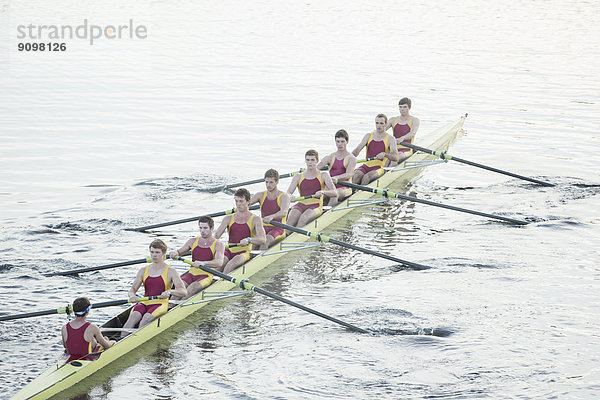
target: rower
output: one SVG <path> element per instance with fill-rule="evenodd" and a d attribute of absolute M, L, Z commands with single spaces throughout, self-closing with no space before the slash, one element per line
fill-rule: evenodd
<path fill-rule="evenodd" d="M 183 282 L 187 289 L 187 295 L 182 298 L 186 299 L 194 295 L 211 284 L 213 280 L 213 275 L 202 270 L 198 267 L 202 265 L 212 268 L 220 269 L 223 265 L 225 245 L 213 236 L 214 221 L 211 217 L 203 216 L 198 219 L 198 224 L 200 235 L 196 237 L 191 238 L 180 248 L 171 252 L 169 257 L 176 259 L 191 250 L 192 259 L 193 263 L 189 270 L 181 277 Z M 176 300 L 181 298 L 172 295 L 171 299 Z"/>
<path fill-rule="evenodd" d="M 335 143 L 338 151 L 325 157 L 318 163 L 317 168 L 321 170 L 327 167 L 332 180 L 337 180 L 346 181 L 351 180 L 356 166 L 356 157 L 346 149 L 349 139 L 348 133 L 343 129 L 339 129 L 335 135 Z M 325 196 L 329 200 L 326 205 L 334 206 L 352 194 L 352 189 L 335 184 L 336 190 L 338 195 L 337 200 Z"/>
<path fill-rule="evenodd" d="M 354 156 L 358 156 L 362 149 L 366 146 L 366 158 L 376 157 L 378 159 L 368 161 L 355 170 L 352 181 L 353 183 L 358 184 L 365 185 L 380 177 L 384 174 L 384 168 L 390 161 L 397 162 L 399 154 L 397 148 L 393 145 L 394 139 L 392 136 L 386 133 L 385 128 L 388 122 L 385 114 L 378 114 L 375 119 L 376 130 L 365 135 L 360 143 L 352 152 Z"/>
<path fill-rule="evenodd" d="M 92 307 L 87 297 L 78 297 L 73 303 L 72 308 L 76 317 L 62 327 L 62 337 L 63 345 L 70 356 L 66 363 L 76 360 L 94 360 L 93 354 L 100 352 L 103 349 L 108 349 L 117 342 L 103 336 L 98 326 L 85 320 L 86 319 Z"/>
<path fill-rule="evenodd" d="M 234 194 L 236 209 L 235 213 L 225 217 L 215 232 L 215 237 L 219 238 L 227 228 L 229 239 L 229 245 L 235 245 L 225 250 L 223 264 L 219 270 L 227 274 L 240 266 L 250 259 L 250 253 L 253 244 L 260 246 L 266 242 L 266 235 L 261 220 L 249 211 L 250 194 L 247 189 L 243 188 L 237 190 Z"/>
<path fill-rule="evenodd" d="M 332 201 L 337 202 L 337 191 L 329 174 L 327 171 L 318 171 L 317 166 L 319 158 L 318 153 L 314 150 L 308 150 L 305 154 L 305 161 L 307 169 L 300 174 L 294 175 L 287 192 L 290 196 L 290 201 L 295 201 L 294 191 L 298 188 L 300 196 L 310 196 L 314 195 L 314 198 L 301 200 L 290 210 L 287 221 L 289 225 L 301 227 L 307 224 L 318 217 L 323 213 L 323 195 L 330 197 Z"/>
<path fill-rule="evenodd" d="M 397 163 L 392 162 L 389 166 L 395 166 L 406 159 L 413 154 L 413 150 L 400 144 L 402 142 L 412 143 L 420 125 L 420 120 L 410 114 L 411 104 L 411 100 L 406 97 L 399 100 L 399 109 L 400 115 L 389 119 L 389 120 L 386 126 L 386 131 L 391 127 L 393 130 L 393 135 L 396 140 L 399 154 L 399 158 Z"/>
<path fill-rule="evenodd" d="M 290 198 L 288 194 L 278 189 L 279 173 L 274 169 L 270 169 L 265 172 L 264 177 L 265 185 L 267 190 L 254 194 L 250 200 L 250 205 L 260 201 L 261 216 L 266 236 L 266 242 L 260 246 L 260 250 L 265 250 L 286 237 L 284 228 L 275 227 L 269 223 L 274 220 L 285 224 L 290 205 Z"/>
<path fill-rule="evenodd" d="M 144 267 L 140 268 L 136 276 L 128 293 L 130 302 L 137 303 L 131 312 L 127 321 L 123 326 L 125 328 L 135 328 L 138 323 L 140 328 L 148 324 L 168 311 L 168 298 L 172 294 L 180 298 L 187 295 L 187 290 L 176 269 L 165 263 L 165 257 L 167 249 L 165 242 L 160 239 L 155 239 L 149 246 L 152 263 Z M 143 283 L 145 291 L 144 297 L 159 296 L 162 298 L 139 302 L 136 293 Z M 121 336 L 125 336 L 128 334 L 124 331 Z"/>

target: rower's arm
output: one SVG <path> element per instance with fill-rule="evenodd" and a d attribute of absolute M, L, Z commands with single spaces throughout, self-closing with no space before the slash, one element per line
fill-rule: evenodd
<path fill-rule="evenodd" d="M 390 149 L 389 153 L 386 153 L 386 157 L 391 161 L 396 162 L 399 160 L 399 153 L 397 147 L 398 146 L 390 145 Z M 394 137 L 390 135 L 391 136 L 388 143 L 393 143 L 393 141 Z"/>
<path fill-rule="evenodd" d="M 215 238 L 219 239 L 226 229 L 230 221 L 231 215 L 229 215 L 224 218 L 219 226 L 215 232 L 214 237 L 215 235 Z"/>
<path fill-rule="evenodd" d="M 172 259 L 174 259 L 184 254 L 190 250 L 195 240 L 195 238 L 190 238 L 182 247 L 177 250 L 171 251 L 169 254 Z"/>
<path fill-rule="evenodd" d="M 66 344 L 67 334 L 66 325 L 63 325 L 62 330 L 61 328 L 62 343 L 65 348 L 66 348 Z"/>
<path fill-rule="evenodd" d="M 216 245 L 215 246 L 215 255 L 213 260 L 207 261 L 203 261 L 202 264 L 215 269 L 218 269 L 222 267 L 224 258 L 224 254 L 225 246 L 223 242 L 217 241 Z"/>
<path fill-rule="evenodd" d="M 136 294 L 140 287 L 143 281 L 143 276 L 144 268 L 141 268 L 138 272 L 135 279 L 134 280 L 130 289 L 129 290 L 128 295 L 132 302 L 137 302 L 137 298 Z"/>
<path fill-rule="evenodd" d="M 366 146 L 370 134 L 369 133 L 365 135 L 359 144 L 352 152 L 352 154 L 356 157 L 360 154 L 361 150 Z"/>
<path fill-rule="evenodd" d="M 254 245 L 262 245 L 266 243 L 266 235 L 262 222 L 260 218 L 255 218 L 253 219 L 254 231 L 255 235 L 250 238 L 250 243 Z"/>
<path fill-rule="evenodd" d="M 332 155 L 330 155 L 328 156 L 323 158 L 317 165 L 317 169 L 321 170 L 328 169 Z"/>
<path fill-rule="evenodd" d="M 336 198 L 338 197 L 337 190 L 332 180 L 331 176 L 327 172 L 323 172 L 322 176 L 325 184 L 326 189 L 322 191 L 324 195 L 325 195 L 331 198 Z"/>
<path fill-rule="evenodd" d="M 116 342 L 115 340 L 111 340 L 102 335 L 102 334 L 98 326 L 94 324 L 91 324 L 90 327 L 92 328 L 94 337 L 99 344 L 105 349 L 112 347 Z"/>
<path fill-rule="evenodd" d="M 249 205 L 255 204 L 255 203 L 259 202 L 262 197 L 264 192 L 259 192 L 252 195 L 252 196 L 250 200 Z"/>
<path fill-rule="evenodd" d="M 397 144 L 401 144 L 401 142 L 410 140 L 411 139 L 415 136 L 418 130 L 420 125 L 420 121 L 417 117 L 413 117 L 412 127 L 408 133 L 396 139 L 397 143 Z"/>
<path fill-rule="evenodd" d="M 294 201 L 295 200 L 295 196 L 293 194 L 297 187 L 300 179 L 300 174 L 295 174 L 297 175 L 294 175 L 292 180 L 288 188 L 286 193 L 290 196 L 290 201 Z"/>
<path fill-rule="evenodd" d="M 165 291 L 161 296 L 164 295 L 167 297 L 170 295 L 174 295 L 180 298 L 187 296 L 187 290 L 178 272 L 173 268 L 169 268 L 168 274 L 170 277 L 171 287 L 174 287 L 174 289 L 170 289 Z"/>

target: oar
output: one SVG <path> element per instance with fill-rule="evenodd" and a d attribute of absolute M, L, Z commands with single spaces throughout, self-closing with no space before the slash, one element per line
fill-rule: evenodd
<path fill-rule="evenodd" d="M 126 230 L 136 231 L 141 232 L 151 229 L 167 226 L 189 222 L 196 221 L 202 216 L 193 217 L 172 221 L 171 221 L 149 225 L 137 228 L 127 228 Z M 227 210 L 204 215 L 203 216 L 214 217 L 229 215 L 235 213 L 236 209 L 234 208 Z M 254 205 L 249 208 L 251 210 L 255 210 L 260 208 L 260 205 Z"/>
<path fill-rule="evenodd" d="M 376 157 L 372 157 L 368 158 L 357 160 L 357 164 L 360 163 L 364 163 L 372 160 L 376 160 L 378 158 Z"/>
<path fill-rule="evenodd" d="M 272 225 L 292 231 L 316 239 L 317 241 L 335 244 L 344 247 L 359 251 L 396 262 L 413 268 L 417 270 L 429 269 L 431 267 L 409 261 L 404 260 L 368 249 L 357 246 L 331 238 L 320 233 L 315 233 L 296 227 L 275 221 L 271 221 Z"/>
<path fill-rule="evenodd" d="M 494 172 L 506 175 L 538 184 L 551 187 L 556 185 L 550 183 L 506 171 L 474 162 L 446 154 L 446 151 L 437 151 L 425 148 L 415 145 L 411 143 L 401 142 L 401 145 L 423 152 L 431 154 L 439 157 L 444 160 L 451 160 L 455 161 L 476 167 L 488 170 Z"/>
<path fill-rule="evenodd" d="M 141 232 L 152 229 L 166 226 L 184 223 L 190 222 L 198 220 L 201 216 L 193 217 L 172 221 L 150 225 L 145 226 L 138 228 L 127 228 L 126 230 L 136 231 Z M 221 216 L 228 215 L 235 213 L 236 209 L 232 209 L 205 215 L 211 217 L 217 217 Z M 298 201 L 315 197 L 314 195 L 310 195 L 296 198 L 295 201 Z M 260 205 L 256 204 L 249 207 L 250 210 L 255 210 L 260 209 Z"/>
<path fill-rule="evenodd" d="M 219 277 L 239 286 L 240 288 L 253 291 L 264 295 L 292 306 L 326 319 L 350 329 L 362 333 L 368 333 L 368 331 L 350 324 L 328 315 L 322 313 L 318 311 L 305 306 L 253 285 L 246 279 L 238 279 L 231 276 L 205 266 L 199 266 L 200 269 L 211 274 Z M 180 258 L 183 262 L 192 265 L 192 261 L 186 259 Z"/>
<path fill-rule="evenodd" d="M 42 274 L 45 276 L 64 276 L 73 275 L 81 273 L 89 272 L 126 266 L 144 263 L 152 263 L 152 258 L 148 257 L 144 258 L 115 263 L 98 266 L 93 267 L 89 267 L 67 271 L 48 273 Z M 166 258 L 167 259 L 171 258 L 167 253 Z M 191 253 L 189 252 L 183 255 L 188 255 Z"/>
<path fill-rule="evenodd" d="M 499 220 L 513 224 L 524 225 L 528 224 L 528 222 L 524 221 L 501 216 L 453 206 L 422 199 L 411 196 L 404 195 L 393 192 L 386 189 L 378 189 L 343 181 L 336 181 L 337 184 L 343 186 L 373 193 L 386 197 L 391 197 L 416 202 L 457 211 Z"/>
<path fill-rule="evenodd" d="M 238 183 L 219 186 L 213 187 L 204 190 L 211 192 L 217 192 L 237 187 L 258 183 L 264 182 L 264 178 L 260 178 Z M 305 170 L 300 168 L 299 170 L 288 173 L 283 174 L 278 177 L 281 179 L 291 177 Z"/>
<path fill-rule="evenodd" d="M 0 316 L 0 321 L 4 321 L 11 320 L 20 319 L 39 316 L 57 314 L 73 314 L 72 304 L 68 304 L 67 306 L 54 309 L 34 312 L 28 313 L 4 316 Z M 130 303 L 131 301 L 128 299 L 124 300 L 117 300 L 92 304 L 92 309 L 114 306 Z M 138 299 L 138 301 L 144 301 L 156 299 L 160 298 L 160 296 L 152 296 L 148 297 L 143 297 Z"/>

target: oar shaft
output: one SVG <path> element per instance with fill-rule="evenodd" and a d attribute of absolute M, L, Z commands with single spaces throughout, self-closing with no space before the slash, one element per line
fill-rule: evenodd
<path fill-rule="evenodd" d="M 64 276 L 73 275 L 81 273 L 90 272 L 132 265 L 146 263 L 146 262 L 151 263 L 152 259 L 150 257 L 139 259 L 97 266 L 59 272 L 49 273 L 42 274 L 45 276 Z M 168 253 L 165 258 L 170 260 L 170 256 Z M 189 255 L 190 251 L 182 255 L 184 256 Z"/>
<path fill-rule="evenodd" d="M 292 231 L 315 239 L 322 242 L 328 242 L 343 247 L 355 250 L 389 260 L 412 267 L 414 269 L 418 270 L 429 269 L 430 267 L 420 264 L 405 260 L 385 254 L 364 248 L 344 242 L 337 240 L 321 234 L 308 231 L 303 229 L 275 221 L 271 221 L 272 225 Z"/>
<path fill-rule="evenodd" d="M 160 223 L 145 226 L 137 228 L 127 229 L 129 230 L 142 232 L 148 230 L 161 227 L 173 225 L 190 222 L 196 221 L 203 216 L 198 216 L 177 220 Z M 202 215 L 205 216 L 212 217 L 216 217 L 228 215 L 235 213 L 235 208 L 228 210 L 217 212 L 210 214 Z M 260 205 L 257 204 L 250 207 L 249 210 L 256 210 L 260 208 Z"/>
<path fill-rule="evenodd" d="M 71 304 L 67 304 L 65 307 L 61 307 L 54 309 L 40 311 L 28 313 L 4 316 L 0 316 L 0 321 L 13 320 L 26 318 L 40 316 L 58 314 L 69 314 L 73 313 L 72 306 Z M 92 304 L 92 309 L 114 306 L 119 305 L 126 304 L 131 302 L 128 298 L 123 300 L 117 300 Z M 160 298 L 160 296 L 152 296 L 148 297 L 143 297 L 138 299 L 138 301 L 144 301 L 156 299 Z"/>
<path fill-rule="evenodd" d="M 525 221 L 477 211 L 445 204 L 422 199 L 416 197 L 399 194 L 385 189 L 378 189 L 343 181 L 337 181 L 336 184 L 343 186 L 373 193 L 380 195 L 383 197 L 391 197 L 414 202 L 421 203 L 447 209 L 471 214 L 499 220 L 513 224 L 522 225 L 526 225 L 529 223 Z"/>
<path fill-rule="evenodd" d="M 246 280 L 241 280 L 208 267 L 200 265 L 202 266 L 198 267 L 204 271 L 217 276 L 239 286 L 241 289 L 251 290 L 287 304 L 313 314 L 361 333 L 368 333 L 368 331 L 328 315 L 322 313 L 318 311 L 285 298 L 256 286 L 255 286 Z M 194 264 L 189 260 L 180 258 L 181 260 L 190 265 Z"/>
<path fill-rule="evenodd" d="M 210 192 L 217 192 L 242 186 L 264 182 L 264 178 L 257 179 L 231 184 L 220 186 L 215 187 L 207 189 Z M 299 169 L 299 170 L 288 173 L 283 174 L 278 177 L 281 179 L 290 177 L 302 172 L 305 169 Z"/>
<path fill-rule="evenodd" d="M 431 154 L 436 156 L 444 160 L 451 160 L 483 169 L 502 174 L 523 180 L 529 181 L 538 184 L 550 187 L 555 185 L 553 184 L 539 180 L 496 168 L 464 159 L 458 157 L 452 156 L 443 151 L 437 151 L 425 148 L 409 143 L 405 142 L 401 142 L 401 145 L 423 152 Z"/>

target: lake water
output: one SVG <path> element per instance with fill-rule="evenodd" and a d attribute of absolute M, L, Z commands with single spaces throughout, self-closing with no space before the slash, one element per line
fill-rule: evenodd
<path fill-rule="evenodd" d="M 260 177 L 268 167 L 287 173 L 302 166 L 304 150 L 315 147 L 322 155 L 334 151 L 333 134 L 342 127 L 349 131 L 351 149 L 372 128 L 375 114 L 397 115 L 398 98 L 411 97 L 413 114 L 421 118 L 420 136 L 469 112 L 464 135 L 452 146 L 451 154 L 554 183 L 555 187 L 543 187 L 451 162 L 429 168 L 406 189 L 417 197 L 531 221 L 523 228 L 437 208 L 396 202 L 368 209 L 337 225 L 332 233 L 350 242 L 435 267 L 426 271 L 399 270 L 390 262 L 336 248 L 321 249 L 292 259 L 262 278 L 264 288 L 374 332 L 362 336 L 258 295 L 213 305 L 90 380 L 78 394 L 80 399 L 138 399 L 237 398 L 241 399 L 370 398 L 594 398 L 600 389 L 600 266 L 600 172 L 600 60 L 600 3 L 555 1 L 370 3 L 358 1 L 286 2 L 220 2 L 142 1 L 132 4 L 114 1 L 49 3 L 36 0 L 25 3 L 0 1 L 0 85 L 0 298 L 6 314 L 56 308 L 83 294 L 96 301 L 124 298 L 138 265 L 66 278 L 44 277 L 43 273 L 145 257 L 149 241 L 159 235 L 174 249 L 196 232 L 193 222 L 142 234 L 123 229 L 233 208 L 230 194 L 204 192 L 206 187 Z M 49 316 L 0 323 L 0 398 L 8 398 L 56 360 L 61 348 L 59 334 L 65 316 Z M 146 38 L 67 39 L 65 52 L 19 52 L 18 43 L 41 41 L 17 38 L 19 25 L 92 25 L 144 25 Z M 113 308 L 94 310 L 90 320 L 100 323 L 117 311 Z"/>

